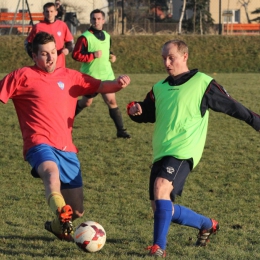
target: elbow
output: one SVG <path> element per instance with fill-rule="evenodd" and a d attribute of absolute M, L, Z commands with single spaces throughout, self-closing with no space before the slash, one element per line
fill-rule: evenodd
<path fill-rule="evenodd" d="M 73 51 L 72 53 L 72 57 L 75 61 L 79 61 L 78 57 L 77 56 Z"/>

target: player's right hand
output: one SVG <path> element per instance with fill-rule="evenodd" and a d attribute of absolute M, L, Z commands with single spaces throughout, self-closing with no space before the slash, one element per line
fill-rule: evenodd
<path fill-rule="evenodd" d="M 128 108 L 128 114 L 134 116 L 141 115 L 142 113 L 142 109 L 139 103 L 134 103 L 133 105 Z"/>
<path fill-rule="evenodd" d="M 99 50 L 94 52 L 94 57 L 96 58 L 100 58 L 102 55 L 102 50 Z"/>
<path fill-rule="evenodd" d="M 131 83 L 129 82 L 131 81 L 129 76 L 127 75 L 121 75 L 117 78 L 117 82 L 122 86 L 120 87 L 124 88 Z"/>

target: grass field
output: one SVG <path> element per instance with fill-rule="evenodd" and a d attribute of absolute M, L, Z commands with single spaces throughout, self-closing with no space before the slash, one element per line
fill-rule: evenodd
<path fill-rule="evenodd" d="M 148 180 L 152 154 L 151 147 L 153 124 L 138 124 L 131 121 L 124 112 L 126 104 L 133 100 L 142 100 L 155 82 L 167 76 L 156 74 L 131 74 L 132 82 L 130 86 L 117 94 L 117 100 L 123 113 L 126 129 L 133 135 L 130 140 L 117 139 L 114 125 L 108 114 L 108 110 L 99 96 L 96 97 L 91 107 L 86 109 L 76 117 L 73 135 L 75 143 L 80 151 L 78 155 L 81 162 L 84 181 L 85 215 L 83 219 L 76 221 L 75 225 L 87 220 L 94 220 L 103 225 L 107 233 L 107 243 L 100 252 L 89 254 L 82 252 L 73 243 L 61 242 L 44 230 L 43 226 L 45 221 L 53 217 L 45 201 L 42 182 L 30 176 L 30 168 L 22 157 L 22 140 L 15 112 L 11 101 L 6 105 L 0 105 L 0 181 L 1 185 L 0 202 L 0 259 L 53 259 L 128 260 L 147 259 L 145 247 L 152 243 L 153 216 L 148 199 Z M 225 115 L 211 111 L 208 136 L 203 156 L 200 163 L 189 176 L 182 197 L 178 198 L 177 202 L 220 221 L 220 230 L 206 248 L 196 248 L 192 245 L 196 240 L 197 230 L 172 224 L 168 236 L 167 259 L 189 259 L 237 260 L 260 259 L 260 226 L 259 222 L 260 200 L 260 171 L 259 154 L 260 150 L 259 135 L 254 129 L 242 122 Z M 230 95 L 255 112 L 260 114 L 259 103 L 259 74 L 217 74 L 212 76 L 227 89 Z"/>

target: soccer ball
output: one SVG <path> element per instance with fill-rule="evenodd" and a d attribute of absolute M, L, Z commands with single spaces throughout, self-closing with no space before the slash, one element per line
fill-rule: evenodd
<path fill-rule="evenodd" d="M 105 244 L 106 240 L 106 233 L 104 229 L 99 223 L 92 221 L 88 221 L 81 223 L 76 229 L 74 235 L 74 240 L 78 247 L 84 251 L 87 252 L 96 252 L 102 249 Z"/>

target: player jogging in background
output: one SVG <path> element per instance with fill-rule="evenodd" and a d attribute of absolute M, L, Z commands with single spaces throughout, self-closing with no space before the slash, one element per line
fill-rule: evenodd
<path fill-rule="evenodd" d="M 80 71 L 102 80 L 113 80 L 115 77 L 112 69 L 111 62 L 116 62 L 116 57 L 110 50 L 111 44 L 110 35 L 102 29 L 105 22 L 105 14 L 102 10 L 96 9 L 90 13 L 90 17 L 91 27 L 80 36 L 77 41 L 73 50 L 72 55 L 73 59 L 82 62 Z M 106 94 L 102 94 L 102 98 L 108 107 L 109 111 L 109 114 L 115 125 L 117 130 L 117 138 L 129 138 L 131 137 L 126 131 L 123 124 L 123 118 L 116 101 L 116 97 L 115 93 L 110 93 Z M 86 107 L 90 106 L 92 103 L 94 96 L 83 96 L 77 103 L 76 111 L 75 113 L 76 115 L 82 111 Z"/>
<path fill-rule="evenodd" d="M 37 33 L 43 31 L 53 35 L 55 39 L 56 43 L 57 52 L 58 54 L 57 67 L 65 67 L 65 56 L 72 52 L 74 43 L 74 39 L 66 23 L 56 18 L 58 12 L 57 11 L 55 3 L 49 2 L 43 6 L 44 21 L 41 22 L 34 25 L 30 33 L 26 39 L 24 45 L 25 43 L 25 48 L 29 56 L 32 57 L 32 43 L 34 38 Z"/>
<path fill-rule="evenodd" d="M 35 35 L 32 45 L 32 55 L 35 65 L 21 68 L 14 71 L 3 78 L 0 82 L 0 101 L 6 104 L 10 98 L 14 104 L 18 118 L 23 139 L 23 152 L 25 160 L 28 161 L 32 168 L 31 174 L 35 177 L 40 177 L 43 182 L 45 190 L 45 197 L 51 210 L 55 215 L 54 220 L 45 222 L 45 229 L 52 233 L 61 240 L 73 241 L 71 234 L 73 230 L 72 220 L 82 216 L 84 212 L 83 205 L 83 195 L 82 178 L 80 165 L 77 155 L 78 151 L 72 140 L 72 133 L 74 118 L 76 104 L 79 96 L 90 94 L 99 93 L 116 92 L 127 86 L 130 82 L 130 78 L 126 75 L 122 75 L 113 81 L 102 81 L 77 71 L 62 67 L 56 67 L 57 57 L 57 51 L 54 37 L 46 32 L 41 32 Z"/>
<path fill-rule="evenodd" d="M 162 56 L 165 68 L 169 76 L 155 84 L 142 102 L 131 102 L 128 106 L 128 114 L 133 121 L 140 123 L 155 123 L 152 145 L 153 145 L 153 165 L 151 169 L 149 189 L 151 203 L 154 215 L 153 244 L 148 247 L 150 256 L 166 257 L 166 245 L 168 232 L 171 222 L 178 224 L 195 228 L 199 230 L 195 246 L 205 246 L 208 241 L 210 236 L 218 231 L 219 227 L 218 221 L 200 214 L 184 206 L 173 203 L 176 195 L 181 195 L 185 181 L 190 171 L 194 169 L 201 159 L 206 139 L 209 115 L 209 109 L 226 114 L 238 119 L 242 120 L 251 126 L 258 132 L 260 129 L 260 117 L 229 96 L 223 87 L 218 84 L 214 79 L 196 69 L 190 70 L 187 65 L 188 55 L 188 47 L 185 42 L 178 40 L 172 40 L 165 43 L 162 48 Z"/>

